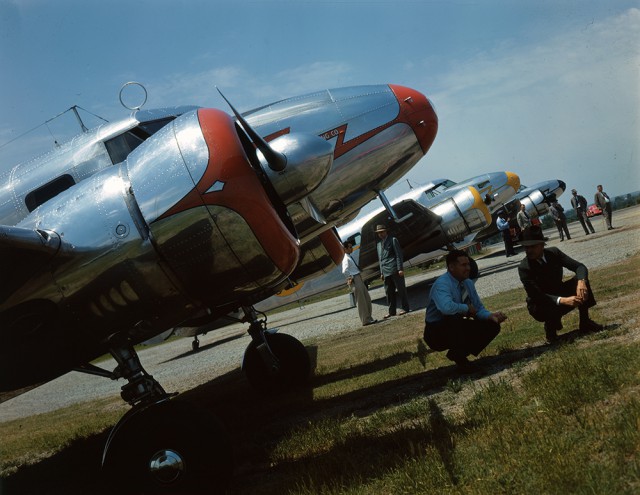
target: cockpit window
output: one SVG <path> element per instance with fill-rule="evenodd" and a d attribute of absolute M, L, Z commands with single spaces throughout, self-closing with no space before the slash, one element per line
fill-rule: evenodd
<path fill-rule="evenodd" d="M 131 152 L 137 148 L 144 141 L 174 119 L 176 117 L 172 116 L 167 118 L 159 119 L 154 121 L 144 122 L 118 136 L 104 142 L 105 146 L 113 164 L 119 163 L 125 160 Z"/>
<path fill-rule="evenodd" d="M 25 204 L 30 213 L 31 212 L 41 205 L 74 185 L 75 181 L 71 175 L 65 174 L 34 190 L 25 196 Z"/>
<path fill-rule="evenodd" d="M 448 189 L 456 184 L 454 181 L 448 180 L 444 180 L 436 185 L 434 188 L 425 191 L 424 193 L 427 199 L 430 200 L 438 196 Z"/>

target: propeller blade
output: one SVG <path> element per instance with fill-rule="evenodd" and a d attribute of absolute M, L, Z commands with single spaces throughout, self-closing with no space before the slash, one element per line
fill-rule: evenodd
<path fill-rule="evenodd" d="M 287 160 L 285 155 L 272 149 L 266 141 L 256 132 L 252 128 L 233 106 L 220 90 L 217 86 L 215 87 L 231 109 L 244 130 L 257 147 L 261 152 L 272 170 L 278 172 L 282 171 L 286 168 Z"/>

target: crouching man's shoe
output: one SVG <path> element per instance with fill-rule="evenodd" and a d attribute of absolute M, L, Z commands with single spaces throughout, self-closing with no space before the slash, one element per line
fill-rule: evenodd
<path fill-rule="evenodd" d="M 597 332 L 604 330 L 604 326 L 592 320 L 588 319 L 588 320 L 580 322 L 579 326 L 579 330 L 584 333 Z"/>
<path fill-rule="evenodd" d="M 558 340 L 557 330 L 562 328 L 562 324 L 552 324 L 548 322 L 545 322 L 544 327 L 546 340 L 548 344 L 555 344 Z"/>
<path fill-rule="evenodd" d="M 476 363 L 470 362 L 465 355 L 462 355 L 461 353 L 450 350 L 447 354 L 447 358 L 455 362 L 457 372 L 461 374 L 471 374 L 481 372 L 483 371 L 481 367 Z"/>

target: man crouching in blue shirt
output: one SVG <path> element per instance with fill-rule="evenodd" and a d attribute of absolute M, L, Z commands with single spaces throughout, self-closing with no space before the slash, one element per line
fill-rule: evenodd
<path fill-rule="evenodd" d="M 435 351 L 448 350 L 447 357 L 456 363 L 461 373 L 472 373 L 480 370 L 477 365 L 468 361 L 467 357 L 470 353 L 476 356 L 499 334 L 500 324 L 508 318 L 501 312 L 492 313 L 484 307 L 478 295 L 473 281 L 469 279 L 470 269 L 470 262 L 467 254 L 460 250 L 451 250 L 446 257 L 447 272 L 436 279 L 430 291 L 426 311 L 424 339 L 428 346 Z"/>

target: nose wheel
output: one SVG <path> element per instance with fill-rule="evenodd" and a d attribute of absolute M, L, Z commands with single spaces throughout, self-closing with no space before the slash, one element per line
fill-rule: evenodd
<path fill-rule="evenodd" d="M 132 409 L 115 428 L 117 434 L 111 441 L 103 461 L 103 466 L 108 480 L 118 483 L 117 489 L 123 492 L 162 493 L 223 493 L 229 483 L 232 471 L 232 459 L 230 441 L 214 416 L 192 405 L 175 400 L 168 400 L 137 411 Z"/>
<path fill-rule="evenodd" d="M 308 352 L 301 342 L 290 335 L 270 332 L 266 327 L 266 320 L 258 320 L 252 309 L 244 308 L 248 316 L 253 314 L 249 330 L 252 340 L 245 352 L 242 367 L 251 385 L 257 390 L 264 392 L 272 392 L 281 391 L 305 384 L 309 378 L 311 366 Z"/>

